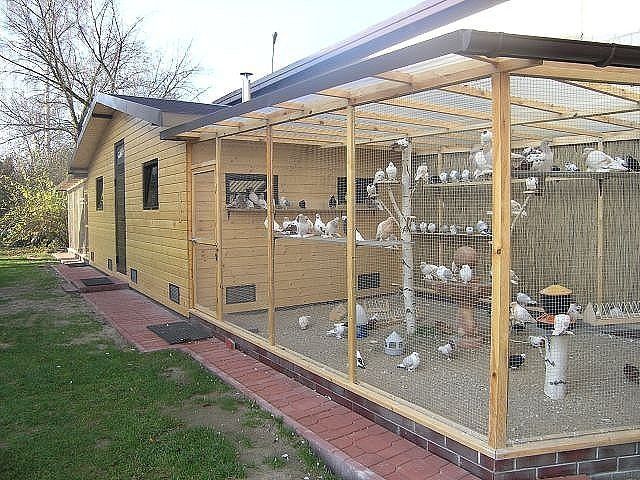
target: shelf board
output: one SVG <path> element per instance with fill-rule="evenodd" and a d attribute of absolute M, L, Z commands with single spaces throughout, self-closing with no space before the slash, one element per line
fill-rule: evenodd
<path fill-rule="evenodd" d="M 323 237 L 318 235 L 314 235 L 302 237 L 295 235 L 286 235 L 277 233 L 273 236 L 277 239 L 294 240 L 308 242 L 321 242 L 346 245 L 346 237 Z M 356 241 L 356 246 L 360 246 L 376 248 L 390 248 L 400 246 L 404 243 L 400 240 L 387 241 L 365 240 Z"/>
<path fill-rule="evenodd" d="M 339 213 L 346 214 L 346 207 L 329 209 L 328 207 L 319 209 L 313 208 L 289 208 L 285 209 L 281 208 L 275 208 L 274 212 L 279 214 L 284 213 L 291 213 L 295 214 L 304 213 L 309 213 L 313 214 L 318 213 Z M 266 209 L 260 208 L 248 208 L 226 207 L 227 212 L 240 213 L 252 213 L 261 212 L 266 214 Z M 379 212 L 384 213 L 384 212 L 376 208 L 356 208 L 356 213 L 372 213 Z"/>
<path fill-rule="evenodd" d="M 489 235 L 486 235 L 478 233 L 469 234 L 463 233 L 459 233 L 455 234 L 442 232 L 436 232 L 432 233 L 428 232 L 414 232 L 411 234 L 417 236 L 430 237 L 428 236 L 435 237 L 440 237 L 444 238 L 449 237 L 453 237 L 476 238 L 481 238 L 491 240 L 493 236 Z"/>
<path fill-rule="evenodd" d="M 398 179 L 394 180 L 390 180 L 386 179 L 388 180 L 378 181 L 380 182 L 375 182 L 374 185 L 397 185 L 401 183 L 402 182 Z"/>

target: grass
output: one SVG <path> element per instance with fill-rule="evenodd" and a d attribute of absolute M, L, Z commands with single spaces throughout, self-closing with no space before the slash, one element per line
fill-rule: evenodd
<path fill-rule="evenodd" d="M 296 465 L 317 478 L 336 479 L 298 436 L 253 403 L 232 395 L 230 388 L 183 353 L 163 351 L 141 355 L 131 347 L 123 347 L 105 334 L 105 328 L 88 309 L 80 297 L 63 293 L 57 286 L 58 280 L 51 272 L 48 256 L 32 251 L 0 251 L 0 424 L 0 478 L 15 479 L 213 479 L 244 478 L 259 471 L 260 467 L 240 460 L 242 450 L 254 447 L 250 430 L 272 428 L 296 451 Z M 167 412 L 204 395 L 217 410 L 235 415 L 242 431 L 224 432 L 211 425 L 189 425 Z M 287 468 L 291 461 L 272 453 L 263 458 L 270 468 Z M 180 380 L 167 373 L 181 371 Z"/>

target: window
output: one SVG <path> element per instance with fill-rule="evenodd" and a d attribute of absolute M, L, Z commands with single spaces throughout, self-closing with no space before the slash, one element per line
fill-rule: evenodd
<path fill-rule="evenodd" d="M 373 178 L 356 178 L 356 204 L 366 204 L 368 199 L 367 186 L 368 185 L 373 183 Z M 345 177 L 337 177 L 337 200 L 338 204 L 346 204 L 347 178 Z"/>
<path fill-rule="evenodd" d="M 138 283 L 138 274 L 137 269 L 131 268 L 130 269 L 130 277 L 132 282 L 134 283 Z"/>
<path fill-rule="evenodd" d="M 158 159 L 155 159 L 143 164 L 143 209 L 147 210 L 150 209 L 158 209 Z"/>
<path fill-rule="evenodd" d="M 169 299 L 174 302 L 179 304 L 180 302 L 180 290 L 178 286 L 173 284 L 169 284 Z"/>
<path fill-rule="evenodd" d="M 104 181 L 102 176 L 96 178 L 96 210 L 103 210 L 103 193 Z"/>
<path fill-rule="evenodd" d="M 227 173 L 225 176 L 226 196 L 225 201 L 228 206 L 237 195 L 242 195 L 246 198 L 251 191 L 255 191 L 258 196 L 266 200 L 266 190 L 267 186 L 266 175 L 262 174 L 247 174 Z M 273 195 L 276 206 L 278 203 L 278 176 L 274 174 L 273 181 Z"/>

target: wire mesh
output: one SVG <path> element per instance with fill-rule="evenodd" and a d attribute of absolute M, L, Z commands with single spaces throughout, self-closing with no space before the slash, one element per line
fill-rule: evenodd
<path fill-rule="evenodd" d="M 509 377 L 508 437 L 511 443 L 636 427 L 639 422 L 636 405 L 638 396 L 637 373 L 640 360 L 638 341 L 640 334 L 637 298 L 638 240 L 633 204 L 638 191 L 638 178 L 627 155 L 637 158 L 639 141 L 602 142 L 630 126 L 614 112 L 638 108 L 622 92 L 634 93 L 628 86 L 615 87 L 616 96 L 609 95 L 611 85 L 511 76 L 511 93 L 518 105 L 518 112 L 512 111 L 513 152 L 520 157 L 513 159 L 511 240 L 512 244 L 512 268 L 518 278 L 512 289 L 510 351 L 512 366 Z M 539 122 L 541 109 L 545 112 L 545 119 Z"/>

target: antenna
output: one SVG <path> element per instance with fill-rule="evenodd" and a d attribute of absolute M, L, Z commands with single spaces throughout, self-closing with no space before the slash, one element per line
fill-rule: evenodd
<path fill-rule="evenodd" d="M 274 70 L 274 61 L 275 47 L 276 41 L 278 34 L 277 32 L 273 32 L 272 37 L 272 50 L 271 69 L 272 74 Z"/>

